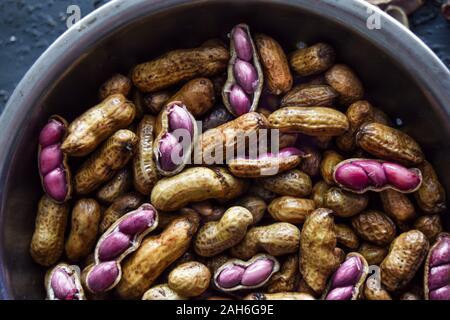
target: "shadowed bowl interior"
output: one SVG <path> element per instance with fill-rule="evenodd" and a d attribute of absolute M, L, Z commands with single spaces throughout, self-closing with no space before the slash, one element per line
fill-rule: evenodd
<path fill-rule="evenodd" d="M 2 148 L 0 159 L 0 297 L 8 299 L 39 299 L 45 296 L 43 281 L 45 270 L 34 263 L 29 254 L 29 244 L 34 226 L 37 202 L 42 194 L 36 165 L 37 140 L 40 129 L 51 115 L 56 113 L 71 119 L 96 103 L 98 86 L 114 72 L 126 73 L 135 64 L 157 56 L 170 49 L 196 46 L 209 38 L 226 35 L 234 24 L 248 22 L 253 32 L 264 32 L 279 40 L 287 51 L 292 51 L 299 42 L 312 43 L 322 41 L 330 42 L 337 50 L 338 60 L 351 66 L 360 76 L 371 101 L 401 123 L 402 129 L 414 137 L 422 146 L 427 157 L 434 165 L 446 189 L 450 191 L 450 177 L 447 166 L 450 160 L 450 76 L 448 71 L 430 50 L 411 33 L 382 13 L 380 30 L 368 30 L 366 20 L 373 12 L 361 1 L 335 0 L 313 1 L 242 1 L 238 0 L 220 1 L 178 1 L 118 0 L 110 3 L 86 17 L 57 40 L 41 57 L 26 75 L 12 96 L 0 121 L 0 144 Z M 445 219 L 446 226 L 449 227 L 449 219 Z"/>

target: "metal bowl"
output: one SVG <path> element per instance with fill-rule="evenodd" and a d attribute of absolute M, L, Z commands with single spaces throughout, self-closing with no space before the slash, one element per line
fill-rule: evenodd
<path fill-rule="evenodd" d="M 360 0 L 324 0 L 320 1 L 302 0 L 293 1 L 235 0 L 171 0 L 159 1 L 137 0 L 115 0 L 98 9 L 66 32 L 39 58 L 20 83 L 9 101 L 0 121 L 0 197 L 0 297 L 7 299 L 36 299 L 44 297 L 43 275 L 45 270 L 31 261 L 28 248 L 33 229 L 37 202 L 42 193 L 37 172 L 36 157 L 38 132 L 51 114 L 58 113 L 70 119 L 95 103 L 98 86 L 114 72 L 126 72 L 132 65 L 156 56 L 169 49 L 194 46 L 209 38 L 225 34 L 234 24 L 245 21 L 250 24 L 252 30 L 271 34 L 291 51 L 300 42 L 328 41 L 337 49 L 339 60 L 352 66 L 361 77 L 372 101 L 400 123 L 404 130 L 416 138 L 437 170 L 446 188 L 450 191 L 450 176 L 447 171 L 450 157 L 450 73 L 440 61 L 420 40 L 394 20 Z M 381 29 L 369 30 L 366 25 L 367 20 L 374 12 L 380 15 Z"/>

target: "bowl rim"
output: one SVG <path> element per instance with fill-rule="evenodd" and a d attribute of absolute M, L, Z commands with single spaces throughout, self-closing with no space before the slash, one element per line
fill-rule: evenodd
<path fill-rule="evenodd" d="M 51 85 L 83 52 L 97 41 L 130 23 L 148 15 L 183 5 L 197 6 L 214 0 L 116 0 L 112 0 L 86 16 L 66 31 L 38 58 L 19 83 L 8 101 L 0 118 L 0 145 L 3 149 L 0 155 L 0 225 L 3 225 L 5 202 L 5 190 L 10 178 L 10 163 L 13 153 L 23 133 L 23 127 L 28 119 L 27 115 L 35 101 L 43 97 L 45 93 L 51 91 Z M 314 15 L 319 15 L 348 28 L 361 35 L 392 57 L 399 56 L 403 58 L 394 60 L 413 77 L 438 115 L 448 120 L 443 124 L 450 130 L 450 81 L 442 81 L 442 79 L 450 79 L 450 72 L 447 68 L 431 49 L 409 30 L 378 8 L 362 0 L 324 0 L 320 1 L 300 0 L 247 0 L 245 4 L 260 3 L 271 3 L 295 7 Z M 0 299 L 13 299 L 10 280 L 4 262 L 5 249 L 2 236 L 0 239 Z M 367 16 L 378 12 L 382 26 L 382 30 L 369 30 L 366 26 Z M 237 3 L 241 0 L 215 0 L 217 2 L 228 2 Z M 8 134 L 16 131 L 15 135 Z"/>

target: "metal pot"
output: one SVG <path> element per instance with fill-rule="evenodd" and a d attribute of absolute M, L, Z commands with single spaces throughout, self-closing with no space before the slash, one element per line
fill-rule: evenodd
<path fill-rule="evenodd" d="M 324 0 L 320 1 L 302 0 L 246 0 L 164 0 L 115 0 L 98 9 L 63 34 L 37 61 L 19 84 L 7 105 L 0 121 L 0 197 L 0 297 L 7 299 L 35 299 L 44 297 L 43 275 L 45 270 L 31 260 L 28 250 L 33 229 L 37 202 L 42 193 L 37 172 L 36 157 L 38 132 L 51 114 L 58 113 L 70 119 L 95 103 L 98 86 L 114 72 L 126 72 L 134 64 L 156 56 L 169 49 L 194 46 L 209 38 L 226 33 L 234 24 L 245 21 L 256 31 L 265 32 L 275 37 L 287 48 L 293 49 L 298 42 L 312 43 L 321 40 L 329 42 L 337 49 L 339 60 L 352 66 L 361 77 L 372 101 L 392 117 L 401 119 L 403 129 L 419 141 L 429 159 L 435 166 L 446 188 L 450 191 L 450 176 L 447 171 L 450 157 L 450 73 L 435 55 L 414 35 L 391 18 L 360 0 Z M 380 15 L 381 29 L 369 30 L 366 25 L 367 18 L 375 13 Z"/>

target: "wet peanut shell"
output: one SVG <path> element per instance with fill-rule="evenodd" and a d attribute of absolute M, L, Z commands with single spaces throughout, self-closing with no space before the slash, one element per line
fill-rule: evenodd
<path fill-rule="evenodd" d="M 325 181 L 325 182 L 331 186 L 336 184 L 334 180 L 334 177 L 335 167 L 344 160 L 344 157 L 338 153 L 334 151 L 330 150 L 324 152 L 321 163 L 320 164 L 320 172 L 322 177 Z"/>
<path fill-rule="evenodd" d="M 361 126 L 356 135 L 356 145 L 373 155 L 384 159 L 396 161 L 407 166 L 417 165 L 424 161 L 424 155 L 419 145 L 408 135 L 398 130 L 382 124 L 373 122 L 374 123 L 367 123 Z"/>
<path fill-rule="evenodd" d="M 353 287 L 353 291 L 352 296 L 350 300 L 360 300 L 364 294 L 362 293 L 366 279 L 369 273 L 369 266 L 367 262 L 363 256 L 358 253 L 354 252 L 350 252 L 346 257 L 347 259 L 351 257 L 355 257 L 359 258 L 362 263 L 363 267 L 363 269 L 358 281 L 357 282 Z M 331 277 L 330 279 L 327 286 L 327 287 L 322 295 L 322 300 L 326 300 L 326 298 L 331 288 L 331 283 L 332 285 Z"/>
<path fill-rule="evenodd" d="M 236 206 L 228 209 L 223 215 L 219 221 L 208 222 L 199 229 L 195 238 L 194 247 L 197 254 L 206 257 L 210 257 L 220 253 L 227 249 L 228 249 L 240 242 L 244 237 L 248 227 L 253 223 L 253 217 L 249 210 L 243 207 Z"/>
<path fill-rule="evenodd" d="M 250 108 L 248 112 L 253 112 L 257 110 L 264 83 L 264 76 L 260 62 L 257 50 L 252 38 L 249 27 L 248 25 L 242 23 L 235 26 L 234 28 L 240 28 L 246 32 L 250 43 L 252 48 L 252 59 L 251 64 L 255 67 L 257 74 L 258 79 L 258 83 L 257 87 L 254 92 L 252 98 L 252 102 Z M 231 105 L 229 101 L 229 94 L 233 85 L 237 83 L 234 74 L 234 67 L 237 57 L 233 40 L 231 38 L 230 43 L 230 58 L 228 62 L 227 73 L 227 79 L 223 87 L 222 92 L 222 100 L 224 105 L 230 113 L 235 116 L 239 116 Z"/>
<path fill-rule="evenodd" d="M 233 120 L 223 124 L 215 128 L 206 131 L 200 136 L 198 149 L 201 154 L 195 154 L 195 163 L 202 161 L 207 163 L 206 158 L 209 157 L 216 158 L 215 151 L 218 150 L 222 151 L 223 155 L 221 161 L 225 160 L 226 150 L 233 150 L 233 156 L 236 152 L 238 141 L 244 140 L 248 146 L 247 140 L 249 136 L 258 134 L 259 130 L 269 128 L 269 123 L 265 116 L 256 112 L 249 112 Z"/>
<path fill-rule="evenodd" d="M 283 196 L 273 200 L 268 206 L 268 210 L 271 216 L 277 221 L 286 222 L 294 224 L 300 224 L 304 222 L 307 216 L 313 212 L 316 208 L 314 201 L 310 199 L 305 199 L 288 196 Z"/>
<path fill-rule="evenodd" d="M 317 44 L 304 48 L 298 49 L 292 53 L 290 57 L 289 62 L 292 68 L 295 72 L 301 76 L 315 75 L 323 72 L 330 68 L 333 64 L 335 59 L 335 52 L 333 48 L 329 45 L 325 43 L 317 43 Z"/>
<path fill-rule="evenodd" d="M 310 177 L 305 173 L 297 169 L 295 169 L 282 173 L 272 177 L 266 178 L 259 180 L 262 184 L 264 188 L 277 194 L 283 196 L 306 197 L 310 195 L 312 190 L 312 182 Z"/>
<path fill-rule="evenodd" d="M 272 129 L 278 129 L 282 132 L 295 132 L 302 133 L 313 136 L 339 136 L 346 132 L 349 128 L 349 124 L 345 114 L 332 108 L 315 106 L 309 107 L 290 106 L 286 107 L 282 107 L 271 114 L 268 119 Z"/>
<path fill-rule="evenodd" d="M 424 212 L 429 214 L 438 213 L 442 212 L 446 210 L 446 196 L 445 191 L 439 180 L 435 171 L 432 166 L 428 161 L 425 161 L 417 167 L 422 171 L 423 181 L 421 187 L 416 191 L 414 195 L 418 205 Z"/>
<path fill-rule="evenodd" d="M 145 195 L 149 195 L 153 187 L 159 178 L 156 163 L 155 163 L 153 150 L 154 146 L 153 144 L 155 135 L 154 128 L 155 130 L 155 118 L 150 115 L 145 115 L 140 122 L 136 132 L 139 139 L 137 150 L 132 162 L 133 182 L 134 188 L 139 192 Z"/>
<path fill-rule="evenodd" d="M 303 158 L 301 163 L 298 168 L 302 171 L 307 174 L 311 177 L 315 177 L 319 174 L 320 170 L 320 164 L 322 160 L 322 155 L 320 151 L 315 147 L 309 146 L 302 146 L 302 151 L 306 154 Z"/>
<path fill-rule="evenodd" d="M 381 264 L 380 266 L 382 283 L 388 291 L 395 291 L 400 289 L 407 285 L 414 276 L 424 260 L 429 248 L 429 242 L 423 233 L 417 230 L 411 230 L 400 235 L 392 242 L 388 254 Z"/>
<path fill-rule="evenodd" d="M 45 281 L 46 295 L 46 300 L 59 300 L 55 295 L 51 283 L 52 276 L 55 271 L 60 268 L 64 269 L 66 272 L 74 281 L 76 288 L 78 291 L 76 300 L 86 300 L 86 299 L 83 287 L 81 283 L 80 276 L 80 268 L 75 265 L 69 265 L 65 263 L 59 263 L 51 269 L 46 272 L 45 278 L 44 283 Z"/>
<path fill-rule="evenodd" d="M 276 155 L 262 159 L 252 159 L 238 158 L 229 160 L 227 164 L 230 171 L 234 176 L 244 178 L 257 178 L 276 175 L 292 169 L 299 165 L 301 161 L 301 155 L 281 156 L 274 156 Z"/>
<path fill-rule="evenodd" d="M 315 298 L 311 295 L 306 293 L 292 292 L 267 293 L 258 292 L 256 293 L 252 293 L 248 295 L 243 299 L 246 300 L 315 300 Z"/>
<path fill-rule="evenodd" d="M 100 201 L 104 203 L 109 204 L 113 203 L 116 199 L 124 194 L 131 188 L 132 184 L 132 176 L 130 171 L 128 168 L 124 168 L 119 170 L 112 179 L 108 181 L 98 190 L 96 194 L 96 198 Z"/>
<path fill-rule="evenodd" d="M 144 197 L 136 192 L 131 192 L 122 196 L 121 196 L 114 201 L 104 212 L 99 226 L 99 230 L 102 235 L 116 220 L 117 220 L 126 213 L 133 210 L 137 209 L 144 201 Z"/>
<path fill-rule="evenodd" d="M 266 284 L 275 273 L 279 271 L 280 267 L 278 260 L 274 257 L 270 255 L 266 254 L 258 254 L 254 256 L 249 260 L 245 261 L 238 259 L 231 259 L 227 261 L 216 270 L 213 276 L 213 282 L 215 287 L 224 292 L 229 292 L 243 290 L 248 290 L 257 288 L 262 287 Z M 273 264 L 272 270 L 269 276 L 262 282 L 256 285 L 252 286 L 246 286 L 240 284 L 234 287 L 229 288 L 225 288 L 221 286 L 217 281 L 217 279 L 222 271 L 231 265 L 236 265 L 241 266 L 245 268 L 258 261 L 259 260 L 272 260 Z"/>
<path fill-rule="evenodd" d="M 385 213 L 387 214 L 399 224 L 407 224 L 413 221 L 416 216 L 416 212 L 414 206 L 412 202 L 408 197 L 408 196 L 392 189 L 387 189 L 380 193 L 381 202 Z"/>
<path fill-rule="evenodd" d="M 352 250 L 356 250 L 358 248 L 359 244 L 359 239 L 358 237 L 352 229 L 348 226 L 344 224 L 335 224 L 335 230 L 337 241 L 337 243 L 343 246 L 348 249 Z"/>
<path fill-rule="evenodd" d="M 135 86 L 142 92 L 155 92 L 166 88 L 181 82 L 189 80 L 198 77 L 207 77 L 219 74 L 225 70 L 229 59 L 229 51 L 221 45 L 212 45 L 188 49 L 180 49 L 171 51 L 159 57 L 148 62 L 137 65 L 132 72 L 132 80 Z"/>
<path fill-rule="evenodd" d="M 170 286 L 166 283 L 162 284 L 160 284 L 153 287 L 147 290 L 143 295 L 141 300 L 187 300 L 187 298 L 181 295 L 174 290 L 170 288 Z"/>
<path fill-rule="evenodd" d="M 354 72 L 347 66 L 342 64 L 336 64 L 326 72 L 325 76 L 326 82 L 338 92 L 339 96 L 339 102 L 344 105 L 348 105 L 362 99 L 364 95 L 364 89 L 361 82 Z"/>
<path fill-rule="evenodd" d="M 210 282 L 211 278 L 211 274 L 209 270 L 206 266 L 201 263 L 193 261 L 181 264 L 169 273 L 168 282 L 169 287 L 182 296 L 188 297 L 192 297 L 199 296 L 208 289 Z"/>
<path fill-rule="evenodd" d="M 163 176 L 172 176 L 177 174 L 183 170 L 186 164 L 190 162 L 191 158 L 192 151 L 197 141 L 199 134 L 196 120 L 184 104 L 180 101 L 171 101 L 163 108 L 156 119 L 154 127 L 154 134 L 155 136 L 153 144 L 153 155 L 156 167 L 159 174 Z M 161 168 L 160 163 L 160 155 L 159 148 L 160 142 L 162 138 L 169 130 L 169 108 L 174 105 L 177 105 L 183 108 L 188 113 L 193 125 L 193 134 L 189 148 L 183 153 L 183 157 L 182 162 L 175 170 L 171 171 L 167 171 Z"/>
<path fill-rule="evenodd" d="M 153 115 L 158 115 L 162 109 L 167 103 L 172 95 L 172 92 L 167 90 L 151 93 L 144 95 L 143 100 L 145 105 Z"/>
<path fill-rule="evenodd" d="M 379 211 L 373 210 L 366 210 L 357 215 L 352 218 L 352 225 L 353 229 L 359 237 L 365 240 L 373 243 L 380 246 L 385 246 L 391 243 L 394 239 L 396 235 L 396 227 L 394 223 L 388 216 L 383 213 Z"/>
<path fill-rule="evenodd" d="M 128 130 L 119 130 L 113 135 L 97 150 L 81 165 L 76 174 L 74 180 L 74 185 L 75 191 L 79 194 L 87 194 L 93 191 L 99 186 L 113 177 L 116 172 L 124 167 L 132 157 L 136 149 L 138 142 L 137 136 L 132 132 Z"/>
<path fill-rule="evenodd" d="M 121 94 L 116 94 L 108 97 L 99 104 L 91 108 L 75 119 L 68 127 L 68 134 L 61 147 L 62 151 L 71 156 L 79 157 L 87 155 L 91 152 L 101 143 L 118 130 L 126 128 L 131 124 L 135 117 L 135 106 Z"/>
<path fill-rule="evenodd" d="M 71 198 L 73 189 L 72 182 L 72 177 L 71 170 L 68 163 L 68 157 L 66 153 L 63 153 L 63 157 L 62 166 L 64 168 L 65 178 L 67 186 L 67 191 L 65 199 L 61 202 L 61 203 L 65 202 Z M 63 137 L 62 141 L 64 141 L 66 138 L 68 134 L 68 129 L 69 125 L 66 119 L 58 115 L 53 115 L 49 117 L 49 121 L 53 119 L 63 124 L 64 128 L 65 128 L 66 132 Z M 43 181 L 43 175 L 39 174 L 41 182 L 41 186 L 45 192 L 45 189 Z M 42 149 L 40 145 L 38 145 L 38 165 L 41 151 Z M 58 202 L 60 201 L 57 201 L 53 199 L 53 201 Z"/>
<path fill-rule="evenodd" d="M 320 106 L 324 106 L 331 107 L 338 96 L 338 93 L 331 87 L 327 85 L 298 85 L 293 88 L 282 98 L 281 103 L 281 107 L 290 106 L 305 107 Z"/>
<path fill-rule="evenodd" d="M 122 277 L 116 288 L 116 292 L 121 299 L 139 299 L 152 285 L 158 277 L 169 265 L 175 261 L 186 252 L 197 229 L 199 224 L 199 218 L 197 214 L 190 213 L 181 215 L 172 221 L 161 234 L 145 238 L 138 250 L 133 253 L 122 265 Z"/>
<path fill-rule="evenodd" d="M 287 256 L 285 260 L 281 265 L 280 270 L 271 277 L 267 283 L 266 288 L 267 293 L 293 292 L 295 289 L 297 278 L 299 274 L 298 265 L 298 254 L 292 254 Z"/>
<path fill-rule="evenodd" d="M 267 204 L 266 203 L 261 197 L 249 195 L 245 195 L 234 203 L 235 206 L 241 206 L 249 210 L 253 217 L 253 221 L 252 221 L 251 225 L 255 225 L 259 223 L 259 222 L 263 217 L 265 213 L 267 208 Z"/>
<path fill-rule="evenodd" d="M 302 229 L 300 243 L 299 264 L 301 274 L 307 285 L 313 289 L 315 293 L 320 294 L 325 290 L 328 278 L 338 267 L 340 262 L 335 250 L 337 244 L 337 240 L 334 228 L 334 220 L 332 216 L 332 211 L 328 209 L 321 208 L 317 209 L 307 217 Z"/>
<path fill-rule="evenodd" d="M 273 94 L 278 95 L 288 92 L 292 88 L 293 80 L 287 59 L 287 58 L 280 44 L 276 40 L 269 36 L 262 34 L 255 34 L 255 42 L 259 55 L 260 61 L 264 70 L 265 84 L 269 92 Z"/>
<path fill-rule="evenodd" d="M 388 253 L 388 249 L 385 247 L 381 247 L 368 242 L 364 242 L 359 246 L 358 250 L 358 254 L 359 252 L 366 260 L 369 264 L 370 265 L 378 265 L 381 263 Z"/>
<path fill-rule="evenodd" d="M 93 250 L 97 239 L 98 229 L 102 213 L 100 205 L 93 199 L 80 199 L 75 204 L 72 210 L 71 225 L 71 229 L 65 245 L 65 250 L 67 258 L 71 261 L 78 261 L 88 255 Z"/>
<path fill-rule="evenodd" d="M 121 94 L 126 97 L 130 93 L 132 85 L 131 80 L 127 77 L 121 74 L 115 74 L 103 83 L 100 88 L 98 93 L 99 99 L 101 101 L 114 94 Z"/>
<path fill-rule="evenodd" d="M 436 240 L 427 253 L 427 254 L 424 265 L 423 287 L 424 291 L 424 296 L 425 300 L 429 300 L 429 294 L 430 292 L 428 284 L 428 277 L 430 270 L 430 259 L 433 253 L 435 248 L 440 244 L 440 240 L 445 238 L 450 237 L 450 233 L 446 232 L 442 232 L 437 236 Z"/>
<path fill-rule="evenodd" d="M 414 224 L 414 228 L 420 231 L 425 234 L 425 235 L 428 239 L 430 243 L 434 243 L 434 241 L 438 235 L 439 234 L 443 231 L 443 226 L 442 224 L 440 215 L 436 214 L 434 215 L 425 215 L 418 218 L 416 220 Z"/>
<path fill-rule="evenodd" d="M 244 260 L 249 259 L 258 253 L 265 252 L 273 256 L 279 256 L 291 253 L 297 252 L 300 242 L 300 230 L 295 226 L 289 223 L 279 222 L 264 226 L 252 227 L 247 233 L 242 241 L 231 249 L 230 252 L 233 257 Z"/>
<path fill-rule="evenodd" d="M 356 215 L 365 209 L 366 209 L 369 203 L 369 196 L 366 194 L 357 194 L 349 192 L 337 187 L 332 187 L 325 192 L 323 206 L 330 209 L 334 211 L 334 215 L 345 218 L 351 217 Z"/>
<path fill-rule="evenodd" d="M 313 187 L 312 191 L 311 196 L 310 198 L 314 201 L 317 208 L 324 207 L 325 200 L 325 196 L 330 187 L 325 181 L 321 180 L 319 180 Z"/>
<path fill-rule="evenodd" d="M 165 211 L 173 211 L 185 207 L 188 203 L 210 199 L 230 200 L 236 198 L 241 195 L 246 191 L 247 186 L 246 182 L 231 175 L 226 169 L 217 167 L 210 168 L 202 167 L 191 167 L 174 176 L 164 178 L 158 181 L 151 192 L 151 202 L 157 209 Z"/>
<path fill-rule="evenodd" d="M 188 111 L 195 117 L 198 117 L 203 115 L 207 112 L 213 107 L 215 100 L 215 95 L 214 86 L 211 80 L 207 78 L 196 78 L 188 82 L 178 91 L 174 95 L 167 100 L 170 101 L 180 101 L 186 106 Z"/>
<path fill-rule="evenodd" d="M 39 201 L 35 223 L 35 227 L 30 246 L 30 253 L 34 261 L 39 264 L 45 266 L 50 266 L 57 262 L 61 256 L 64 250 L 64 235 L 65 231 L 70 207 L 68 203 L 59 204 L 55 202 L 48 196 L 44 195 Z"/>

